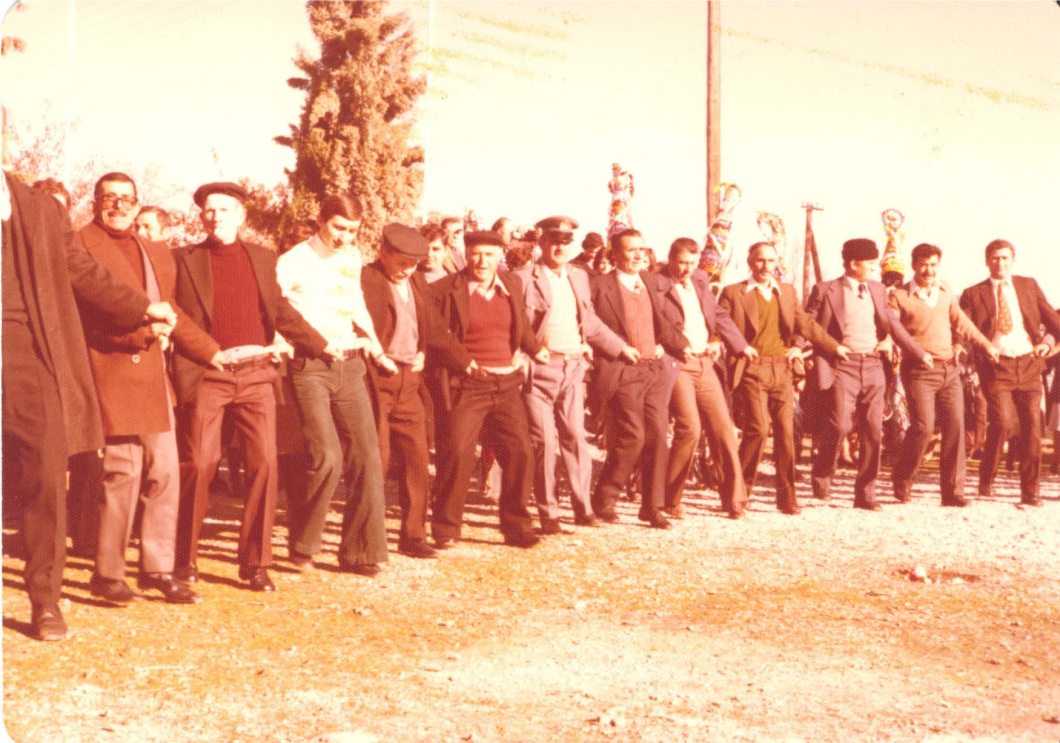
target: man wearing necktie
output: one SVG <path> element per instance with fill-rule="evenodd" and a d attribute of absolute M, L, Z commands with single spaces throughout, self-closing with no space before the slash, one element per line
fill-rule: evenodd
<path fill-rule="evenodd" d="M 960 299 L 960 307 L 1001 353 L 996 366 L 987 354 L 978 349 L 973 349 L 973 358 L 987 402 L 987 432 L 979 473 L 978 493 L 982 497 L 990 497 L 1004 443 L 1018 434 L 1021 504 L 1029 506 L 1042 506 L 1039 490 L 1041 447 L 1041 416 L 1042 374 L 1055 337 L 1060 337 L 1060 317 L 1047 300 L 1035 279 L 1011 275 L 1016 253 L 1013 244 L 1004 240 L 994 240 L 985 247 L 985 259 L 990 275 L 988 279 L 965 290 Z"/>
<path fill-rule="evenodd" d="M 594 350 L 608 359 L 624 358 L 635 363 L 639 358 L 638 352 L 601 321 L 592 308 L 588 272 L 568 262 L 577 222 L 570 217 L 554 216 L 540 221 L 534 226 L 541 231 L 542 254 L 539 261 L 513 272 L 522 282 L 528 319 L 539 343 L 550 351 L 548 363 L 531 362 L 528 390 L 526 396 L 535 461 L 534 487 L 542 533 L 547 535 L 560 533 L 555 461 L 558 453 L 562 456 L 570 484 L 575 525 L 597 526 L 590 499 L 592 461 L 584 424 L 584 379 Z"/>
<path fill-rule="evenodd" d="M 841 278 L 815 284 L 806 305 L 806 312 L 836 340 L 851 351 L 845 360 L 816 347 L 810 380 L 831 404 L 812 472 L 813 495 L 820 500 L 828 500 L 841 444 L 858 420 L 859 441 L 858 470 L 855 482 L 854 507 L 873 511 L 881 509 L 875 498 L 875 484 L 880 465 L 885 382 L 882 355 L 890 350 L 892 337 L 909 359 L 907 363 L 916 363 L 931 368 L 933 359 L 912 338 L 888 307 L 886 290 L 882 283 L 868 279 L 880 254 L 875 242 L 868 239 L 852 239 L 844 243 L 842 253 L 845 273 Z"/>

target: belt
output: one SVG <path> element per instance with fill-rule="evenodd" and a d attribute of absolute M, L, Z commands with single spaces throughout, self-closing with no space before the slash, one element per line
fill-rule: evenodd
<path fill-rule="evenodd" d="M 1019 360 L 1035 356 L 1036 354 L 1032 352 L 1018 356 L 1014 356 L 1002 354 L 1000 356 L 1001 359 L 1012 360 Z"/>
<path fill-rule="evenodd" d="M 695 358 L 699 359 L 706 358 L 710 355 L 708 350 L 707 352 L 706 350 L 701 352 L 690 352 L 686 355 L 691 358 Z"/>
<path fill-rule="evenodd" d="M 879 359 L 879 355 L 874 352 L 868 353 L 848 353 L 848 360 L 854 360 Z"/>
<path fill-rule="evenodd" d="M 343 349 L 340 355 L 343 360 L 348 360 L 357 357 L 360 353 L 359 349 L 347 348 L 348 349 Z"/>
<path fill-rule="evenodd" d="M 232 362 L 227 362 L 223 364 L 223 370 L 229 372 L 235 372 L 242 369 L 272 366 L 273 362 L 271 356 L 266 353 L 261 355 L 248 357 Z"/>
<path fill-rule="evenodd" d="M 578 360 L 585 356 L 583 351 L 566 353 L 553 351 L 549 350 L 550 357 L 550 361 Z"/>
<path fill-rule="evenodd" d="M 787 364 L 787 358 L 783 355 L 772 355 L 770 356 L 760 356 L 755 360 L 748 363 L 771 364 Z"/>

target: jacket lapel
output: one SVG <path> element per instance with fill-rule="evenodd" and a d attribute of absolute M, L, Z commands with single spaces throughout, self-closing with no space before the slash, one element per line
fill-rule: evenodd
<path fill-rule="evenodd" d="M 758 303 L 756 294 L 758 289 L 747 290 L 741 286 L 741 290 L 743 293 L 743 307 L 750 326 L 755 336 L 757 336 L 759 329 Z"/>
<path fill-rule="evenodd" d="M 608 302 L 610 304 L 620 330 L 623 337 L 628 339 L 628 330 L 625 324 L 625 313 L 620 294 L 621 290 L 616 272 L 613 271 L 604 278 L 605 295 Z"/>
<path fill-rule="evenodd" d="M 468 290 L 468 281 L 466 273 L 461 271 L 455 280 L 453 286 L 453 301 L 458 325 L 456 330 L 459 338 L 462 340 L 464 336 L 470 312 L 470 300 Z"/>
<path fill-rule="evenodd" d="M 185 255 L 185 262 L 195 290 L 199 297 L 203 308 L 204 317 L 211 320 L 214 301 L 214 290 L 209 249 L 204 242 L 191 248 Z"/>

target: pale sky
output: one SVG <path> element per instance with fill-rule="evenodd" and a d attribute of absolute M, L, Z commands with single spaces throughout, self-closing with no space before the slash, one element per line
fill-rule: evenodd
<path fill-rule="evenodd" d="M 984 277 L 983 246 L 1001 236 L 1017 245 L 1017 272 L 1037 276 L 1054 304 L 1060 302 L 1054 217 L 1060 182 L 1060 7 L 1053 1 L 996 3 L 738 2 L 722 2 L 722 179 L 739 184 L 745 197 L 735 213 L 732 237 L 738 260 L 758 237 L 756 211 L 776 212 L 785 220 L 790 248 L 802 247 L 805 200 L 823 206 L 813 219 L 826 277 L 840 272 L 839 245 L 849 237 L 868 236 L 884 242 L 879 212 L 892 207 L 904 212 L 904 253 L 922 240 L 944 249 L 943 275 L 959 289 Z M 429 156 L 423 211 L 475 209 L 486 226 L 502 214 L 526 224 L 553 213 L 571 214 L 586 229 L 605 230 L 611 162 L 618 161 L 635 176 L 634 223 L 661 254 L 680 235 L 702 240 L 705 233 L 706 5 L 674 2 L 460 3 L 392 3 L 411 12 L 416 22 L 431 87 L 420 108 L 418 131 Z M 270 141 L 298 119 L 303 95 L 286 87 L 297 45 L 316 51 L 302 2 L 47 2 L 29 0 L 26 11 L 8 13 L 2 31 L 26 40 L 27 51 L 4 59 L 2 96 L 16 125 L 38 126 L 45 115 L 77 124 L 69 141 L 71 166 L 94 155 L 106 163 L 147 165 L 188 193 L 207 179 L 249 177 L 269 185 L 280 182 L 294 155 Z M 744 277 L 740 260 L 725 279 Z"/>

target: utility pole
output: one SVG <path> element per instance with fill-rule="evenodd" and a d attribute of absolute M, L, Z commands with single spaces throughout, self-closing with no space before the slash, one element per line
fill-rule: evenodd
<path fill-rule="evenodd" d="M 815 203 L 811 202 L 803 202 L 801 206 L 806 212 L 802 293 L 803 302 L 808 297 L 813 284 L 822 281 L 822 274 L 814 234 L 812 228 L 812 212 L 824 209 Z M 810 279 L 811 271 L 811 260 L 815 282 L 811 283 Z"/>
<path fill-rule="evenodd" d="M 717 210 L 713 198 L 714 191 L 720 181 L 721 163 L 721 131 L 720 104 L 721 98 L 720 59 L 720 0 L 707 0 L 708 28 L 707 75 L 707 188 L 706 194 L 708 222 L 708 229 L 714 222 Z"/>

